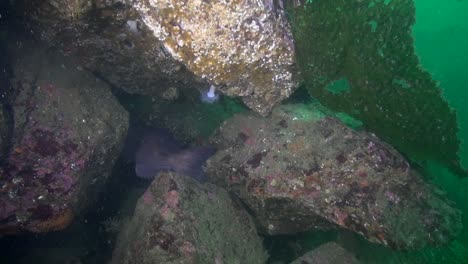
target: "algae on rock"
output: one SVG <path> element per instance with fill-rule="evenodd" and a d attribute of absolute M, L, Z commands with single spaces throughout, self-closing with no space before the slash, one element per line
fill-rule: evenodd
<path fill-rule="evenodd" d="M 421 163 L 430 160 L 436 160 L 444 164 L 459 174 L 466 174 L 466 168 L 462 168 L 458 155 L 460 141 L 457 137 L 458 126 L 455 113 L 444 99 L 436 82 L 431 78 L 430 74 L 419 66 L 419 61 L 414 51 L 411 29 L 415 19 L 415 8 L 412 0 L 374 1 L 317 0 L 289 10 L 296 43 L 296 52 L 297 62 L 310 94 L 335 111 L 347 113 L 363 121 L 365 127 L 379 135 L 384 140 L 390 143 L 417 162 Z M 327 89 L 330 84 L 341 79 L 346 79 L 350 89 L 337 93 Z"/>

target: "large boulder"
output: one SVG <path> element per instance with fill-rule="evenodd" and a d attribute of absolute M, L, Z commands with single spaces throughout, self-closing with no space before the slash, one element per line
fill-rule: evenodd
<path fill-rule="evenodd" d="M 269 234 L 287 234 L 331 226 L 337 226 L 357 232 L 369 240 L 397 248 L 413 248 L 444 243 L 454 238 L 461 229 L 461 217 L 459 211 L 453 208 L 445 196 L 426 183 L 397 151 L 370 133 L 358 132 L 346 126 L 337 119 L 326 115 L 313 106 L 297 105 L 286 105 L 275 109 L 270 118 L 260 118 L 250 113 L 240 114 L 226 121 L 211 141 L 220 149 L 207 163 L 207 175 L 210 181 L 227 188 L 241 198 L 253 212 L 263 231 Z"/>
<path fill-rule="evenodd" d="M 380 1 L 370 0 L 349 1 L 345 0 L 316 0 L 312 1 L 298 0 L 306 4 L 289 10 L 295 39 L 298 67 L 304 79 L 305 85 L 312 97 L 318 99 L 321 103 L 337 112 L 345 112 L 362 121 L 368 129 L 415 161 L 423 164 L 427 161 L 438 161 L 460 175 L 468 175 L 468 170 L 460 161 L 459 117 L 449 103 L 440 86 L 434 78 L 434 74 L 425 70 L 414 49 L 413 27 L 415 22 L 417 1 L 411 0 Z"/>
<path fill-rule="evenodd" d="M 288 97 L 296 87 L 294 61 L 294 44 L 288 23 L 281 9 L 276 9 L 272 1 L 205 1 L 201 0 L 185 1 L 157 0 L 159 1 L 138 1 L 135 5 L 141 16 L 143 21 L 174 57 L 185 64 L 188 69 L 197 75 L 207 79 L 210 83 L 223 86 L 222 90 L 229 95 L 242 96 L 244 102 L 253 110 L 263 115 L 267 115 L 275 104 Z"/>
<path fill-rule="evenodd" d="M 267 256 L 262 246 L 262 241 L 257 235 L 256 230 L 251 218 L 244 210 L 241 204 L 231 199 L 227 191 L 211 184 L 202 185 L 193 179 L 173 173 L 160 173 L 138 201 L 132 218 L 120 232 L 111 263 L 115 264 L 146 263 L 265 263 Z"/>
<path fill-rule="evenodd" d="M 106 78 L 114 85 L 133 93 L 152 94 L 162 97 L 178 88 L 182 89 L 206 86 L 208 82 L 216 86 L 227 95 L 241 97 L 250 108 L 263 115 L 267 115 L 275 104 L 288 97 L 297 86 L 293 42 L 291 31 L 282 9 L 273 5 L 273 1 L 170 1 L 166 0 L 150 1 L 103 1 L 65 0 L 25 1 L 17 1 L 16 6 L 29 21 L 34 32 L 43 39 L 66 54 L 75 54 L 82 65 Z"/>
<path fill-rule="evenodd" d="M 195 76 L 188 71 L 164 49 L 161 43 L 145 25 L 137 12 L 130 4 L 123 1 L 106 1 L 64 0 L 26 1 L 20 0 L 15 3 L 17 12 L 22 16 L 33 33 L 50 46 L 68 56 L 73 56 L 75 61 L 83 67 L 98 74 L 113 85 L 130 93 L 134 93 L 152 95 L 156 97 L 161 96 L 172 87 L 184 88 L 189 83 L 195 84 Z"/>
<path fill-rule="evenodd" d="M 12 117 L 13 135 L 7 144 L 11 147 L 0 169 L 0 234 L 15 233 L 26 231 L 39 232 L 46 232 L 65 228 L 76 216 L 92 202 L 96 194 L 107 180 L 114 162 L 118 155 L 128 127 L 128 114 L 113 96 L 108 85 L 61 56 L 42 49 L 36 42 L 33 48 L 28 42 L 18 40 L 12 44 L 16 47 L 24 47 L 10 50 L 13 60 L 13 76 L 12 85 L 16 94 L 9 103 Z"/>

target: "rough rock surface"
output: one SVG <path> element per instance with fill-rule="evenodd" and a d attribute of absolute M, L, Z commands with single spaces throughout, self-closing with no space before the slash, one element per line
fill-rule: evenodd
<path fill-rule="evenodd" d="M 454 238 L 461 229 L 461 217 L 459 211 L 453 208 L 445 196 L 423 181 L 421 177 L 411 169 L 405 159 L 390 146 L 381 141 L 374 135 L 350 129 L 334 118 L 325 115 L 312 106 L 298 105 L 286 105 L 275 109 L 271 117 L 263 119 L 251 114 L 240 114 L 226 121 L 211 141 L 220 149 L 207 163 L 207 175 L 210 181 L 227 188 L 241 198 L 250 208 L 265 232 L 272 235 L 298 232 L 323 227 L 325 221 L 361 234 L 370 241 L 384 244 L 397 248 L 415 248 L 423 246 L 444 243 Z"/>
<path fill-rule="evenodd" d="M 323 245 L 309 252 L 289 264 L 356 264 L 360 263 L 355 257 L 354 255 L 347 251 L 342 247 L 334 242 L 330 242 Z"/>
<path fill-rule="evenodd" d="M 35 32 L 43 39 L 66 54 L 74 54 L 81 64 L 104 77 L 114 85 L 133 93 L 152 94 L 162 96 L 169 87 L 186 88 L 200 87 L 208 82 L 218 85 L 220 90 L 231 96 L 240 96 L 249 107 L 263 115 L 268 114 L 273 106 L 290 95 L 297 85 L 295 75 L 294 45 L 289 26 L 282 9 L 275 8 L 272 1 L 235 1 L 177 1 L 157 0 L 121 1 L 49 0 L 32 2 L 23 0 L 16 2 L 25 17 L 33 21 L 31 25 Z"/>
<path fill-rule="evenodd" d="M 5 163 L 0 168 L 0 234 L 15 233 L 24 231 L 43 232 L 61 229 L 67 226 L 77 214 L 93 200 L 95 194 L 107 179 L 114 161 L 118 156 L 128 125 L 128 114 L 113 96 L 108 86 L 89 73 L 81 70 L 61 56 L 52 54 L 39 47 L 37 43 L 32 46 L 19 40 L 11 45 L 24 48 L 10 50 L 14 61 L 12 85 L 16 94 L 10 103 L 13 111 L 14 135 L 11 144 L 11 149 Z"/>
<path fill-rule="evenodd" d="M 6 115 L 5 110 L 3 107 L 3 104 L 0 103 L 0 166 L 6 158 L 6 154 L 8 145 L 8 140 L 7 142 L 10 127 L 7 123 L 7 119 Z"/>
<path fill-rule="evenodd" d="M 83 67 L 100 75 L 113 85 L 128 92 L 148 95 L 161 96 L 171 87 L 184 88 L 190 82 L 192 88 L 197 85 L 195 76 L 187 70 L 165 50 L 162 44 L 144 24 L 136 10 L 129 4 L 124 3 L 124 1 L 48 0 L 42 1 L 21 1 L 16 4 L 26 18 L 35 34 L 51 46 L 66 55 L 74 58 Z"/>
<path fill-rule="evenodd" d="M 244 211 L 242 206 L 230 198 L 229 194 L 225 190 L 210 184 L 202 185 L 191 178 L 173 173 L 161 173 L 152 183 L 139 200 L 132 218 L 119 235 L 111 263 L 149 263 L 266 263 L 266 257 L 261 240 L 257 235 L 255 227 L 249 215 Z"/>
<path fill-rule="evenodd" d="M 417 1 L 411 0 L 386 1 L 364 0 L 355 1 L 333 0 L 316 0 L 312 1 L 300 0 L 304 5 L 289 10 L 295 39 L 298 66 L 310 94 L 324 105 L 337 112 L 345 112 L 362 121 L 367 128 L 414 160 L 423 163 L 435 160 L 443 164 L 459 175 L 468 175 L 468 164 L 463 164 L 460 149 L 461 139 L 459 135 L 460 120 L 451 104 L 443 94 L 444 89 L 437 82 L 432 74 L 424 69 L 425 63 L 419 60 L 415 50 L 413 26 L 415 22 Z"/>
<path fill-rule="evenodd" d="M 226 86 L 222 90 L 231 95 L 242 96 L 246 104 L 252 109 L 263 115 L 268 114 L 276 103 L 288 97 L 297 85 L 294 76 L 294 45 L 288 22 L 280 9 L 275 9 L 271 1 L 205 1 L 201 0 L 185 1 L 157 0 L 158 1 L 141 0 L 134 4 L 140 13 L 143 21 L 154 33 L 172 55 L 186 65 L 189 70 L 217 85 Z"/>

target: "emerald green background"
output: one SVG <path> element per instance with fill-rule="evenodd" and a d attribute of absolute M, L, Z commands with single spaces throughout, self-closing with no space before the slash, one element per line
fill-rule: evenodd
<path fill-rule="evenodd" d="M 416 8 L 416 23 L 413 27 L 413 34 L 415 42 L 415 50 L 423 67 L 431 73 L 433 78 L 440 83 L 439 85 L 443 92 L 444 98 L 448 101 L 450 106 L 456 110 L 459 127 L 459 137 L 461 141 L 461 148 L 459 153 L 462 165 L 468 168 L 468 51 L 468 1 L 454 0 L 439 1 L 435 0 L 415 0 Z"/>
<path fill-rule="evenodd" d="M 430 72 L 433 78 L 438 82 L 444 97 L 452 108 L 457 112 L 457 119 L 459 126 L 458 136 L 461 142 L 459 157 L 463 166 L 468 168 L 468 1 L 456 0 L 439 1 L 435 0 L 415 0 L 416 10 L 416 22 L 413 28 L 415 50 L 423 67 Z M 467 230 L 468 224 L 468 179 L 458 177 L 452 174 L 442 166 L 432 163 L 427 165 L 427 170 L 437 184 L 439 184 L 456 203 L 463 212 L 464 231 L 459 239 L 460 245 L 458 251 L 464 250 L 466 253 L 468 246 L 468 234 Z M 468 263 L 466 258 L 463 263 Z"/>

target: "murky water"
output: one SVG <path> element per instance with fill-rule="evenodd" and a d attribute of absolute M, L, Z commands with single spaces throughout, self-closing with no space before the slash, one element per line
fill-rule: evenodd
<path fill-rule="evenodd" d="M 111 82 L 121 76 L 103 76 L 101 72 L 92 71 L 80 80 L 90 62 L 80 52 L 74 53 L 73 42 L 45 48 L 37 43 L 37 36 L 18 13 L 37 7 L 16 1 L 0 4 L 0 199 L 0 263 L 92 264 L 117 262 L 114 249 L 123 245 L 122 231 L 132 223 L 135 207 L 147 205 L 147 189 L 155 175 L 136 177 L 134 157 L 140 147 L 145 153 L 144 165 L 157 171 L 174 171 L 173 166 L 202 174 L 202 165 L 214 148 L 255 148 L 259 143 L 251 127 L 240 127 L 235 140 L 220 143 L 216 130 L 234 115 L 250 111 L 241 98 L 230 97 L 217 90 L 216 99 L 207 104 L 204 96 L 208 86 L 190 74 L 181 78 L 163 94 L 132 94 Z M 297 115 L 292 120 L 278 122 L 277 136 L 294 128 L 292 121 L 321 119 L 322 115 L 333 116 L 357 131 L 370 131 L 400 152 L 427 183 L 438 185 L 437 195 L 446 196 L 451 202 L 447 205 L 461 211 L 463 228 L 449 243 L 400 250 L 390 237 L 398 235 L 382 232 L 373 234 L 369 226 L 355 233 L 360 223 L 348 221 L 360 208 L 344 211 L 346 200 L 331 204 L 329 211 L 319 215 L 334 224 L 332 229 L 268 236 L 275 227 L 259 222 L 266 221 L 250 203 L 236 186 L 234 179 L 228 189 L 239 204 L 256 223 L 269 263 L 289 263 L 328 242 L 334 242 L 361 263 L 468 263 L 468 116 L 468 1 L 462 0 L 389 0 L 346 1 L 342 0 L 288 1 L 273 11 L 283 10 L 291 23 L 298 69 L 302 74 L 299 87 L 290 98 L 281 103 L 294 105 L 288 114 Z M 164 140 L 165 150 L 156 149 L 155 144 L 124 145 L 127 127 L 136 125 L 163 127 L 177 142 L 177 150 Z M 198 248 L 196 242 L 181 242 L 169 235 L 162 239 L 151 237 L 148 243 L 178 256 L 172 263 L 198 263 L 192 252 L 210 255 L 210 249 Z M 313 186 L 334 191 L 319 174 L 327 164 L 318 164 L 316 170 L 306 170 L 295 187 Z M 159 211 L 165 221 L 177 220 L 170 210 L 178 206 L 179 196 L 164 197 L 166 204 Z M 255 163 L 255 174 L 270 170 L 265 151 L 256 154 L 246 164 Z M 109 7 L 99 7 L 99 25 L 109 26 L 110 12 L 126 9 L 118 4 Z M 192 164 L 193 156 L 183 151 L 207 146 L 210 153 Z M 246 263 L 229 257 L 233 252 L 215 254 L 212 263 Z M 372 178 L 360 171 L 357 185 L 368 194 Z M 262 193 L 262 183 L 252 181 L 244 186 L 247 193 Z M 399 205 L 400 193 L 387 191 L 381 194 L 393 202 L 389 210 Z M 106 87 L 94 100 L 93 88 L 85 88 L 94 78 L 103 83 L 94 87 Z M 300 154 L 305 144 L 287 142 L 282 147 Z M 24 48 L 42 50 L 41 54 L 22 57 L 15 52 Z M 432 223 L 434 229 L 444 226 L 447 234 L 460 227 L 445 227 L 443 221 L 451 222 L 440 215 L 440 222 Z M 317 116 L 306 116 L 298 104 L 320 110 Z M 137 255 L 149 250 L 129 244 L 128 251 Z M 71 75 L 61 75 L 71 60 L 76 67 Z M 247 26 L 263 30 L 256 18 L 249 18 Z M 142 43 L 130 44 L 122 38 L 121 46 L 145 49 Z M 336 156 L 336 164 L 344 164 L 348 161 L 346 153 Z M 233 164 L 232 171 L 247 177 L 252 171 L 237 170 Z M 140 34 L 137 22 L 132 22 L 132 34 Z M 269 183 L 272 189 L 281 189 L 276 178 Z M 17 63 L 26 60 L 37 72 Z M 310 197 L 319 197 L 319 188 L 313 191 Z M 89 201 L 81 193 L 89 188 Z M 37 59 L 47 57 L 54 58 L 46 63 Z M 226 155 L 224 163 L 232 162 L 233 157 Z M 133 259 L 133 263 L 156 263 Z M 446 238 L 428 238 L 432 243 Z M 304 134 L 298 127 L 296 137 Z M 266 1 L 271 9 L 276 4 Z M 159 159 L 152 164 L 152 155 Z M 192 78 L 194 83 L 182 81 Z M 49 54 L 60 54 L 59 59 Z M 371 140 L 368 150 L 375 145 Z"/>

